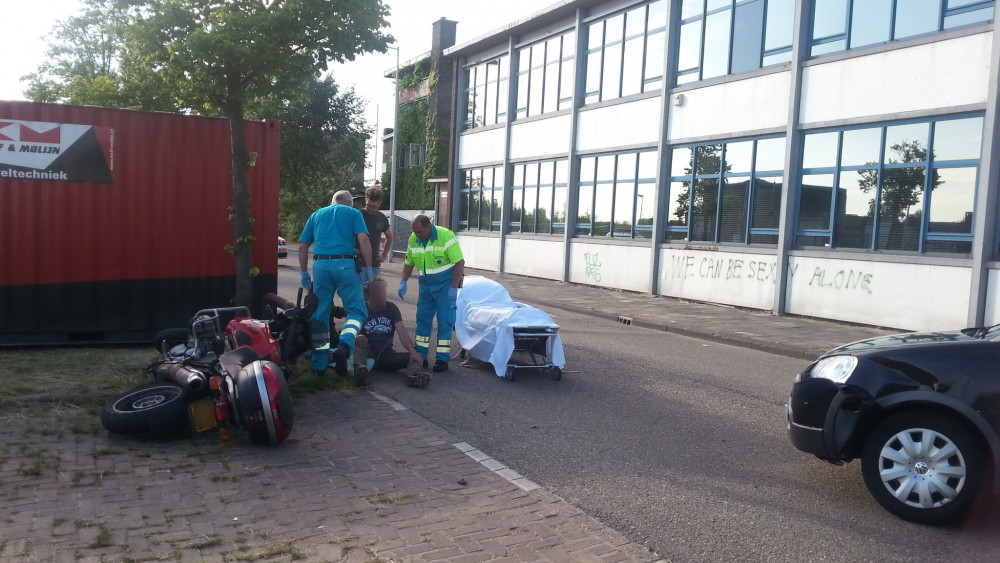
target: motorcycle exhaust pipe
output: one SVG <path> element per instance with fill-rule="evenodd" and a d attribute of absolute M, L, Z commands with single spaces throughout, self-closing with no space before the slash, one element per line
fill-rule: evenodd
<path fill-rule="evenodd" d="M 179 363 L 166 363 L 156 367 L 155 374 L 157 381 L 173 382 L 192 392 L 199 392 L 205 389 L 208 384 L 208 380 L 207 376 L 196 370 L 191 369 Z"/>

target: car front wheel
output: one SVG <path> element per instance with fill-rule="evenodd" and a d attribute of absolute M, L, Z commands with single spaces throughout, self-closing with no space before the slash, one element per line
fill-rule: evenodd
<path fill-rule="evenodd" d="M 861 458 L 863 476 L 867 487 L 875 499 L 887 510 L 902 519 L 923 524 L 938 525 L 952 524 L 964 518 L 972 504 L 983 478 L 984 464 L 983 450 L 968 428 L 952 419 L 934 412 L 912 411 L 893 415 L 876 427 L 867 440 Z"/>

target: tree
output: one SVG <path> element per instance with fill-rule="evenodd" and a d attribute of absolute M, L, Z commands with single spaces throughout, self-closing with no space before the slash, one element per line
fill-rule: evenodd
<path fill-rule="evenodd" d="M 214 107 L 230 121 L 233 191 L 232 221 L 234 230 L 233 252 L 236 264 L 236 288 L 234 303 L 248 306 L 252 298 L 252 258 L 253 226 L 247 177 L 255 156 L 249 153 L 246 142 L 245 125 L 248 104 L 271 94 L 299 88 L 305 80 L 322 72 L 330 62 L 352 60 L 359 53 L 385 49 L 390 37 L 381 32 L 386 26 L 387 8 L 378 0 L 143 0 L 144 16 L 129 28 L 130 48 L 178 89 L 180 105 L 191 108 Z"/>
<path fill-rule="evenodd" d="M 361 52 L 383 51 L 391 38 L 382 32 L 388 11 L 381 0 L 85 0 L 86 11 L 58 26 L 54 33 L 59 44 L 50 51 L 52 61 L 28 77 L 28 97 L 37 101 L 60 101 L 148 110 L 176 111 L 225 116 L 230 122 L 233 183 L 232 222 L 235 236 L 231 248 L 236 264 L 235 304 L 248 305 L 252 298 L 252 256 L 253 231 L 247 175 L 256 155 L 250 154 L 246 146 L 245 119 L 287 103 L 289 107 L 309 98 L 309 86 L 330 63 L 351 60 Z"/>
<path fill-rule="evenodd" d="M 722 169 L 722 145 L 707 145 L 697 147 L 691 154 L 691 161 L 684 171 L 689 176 L 694 172 L 695 177 L 694 196 L 691 198 L 691 181 L 682 182 L 683 189 L 677 196 L 673 214 L 676 218 L 678 225 L 687 225 L 689 207 L 693 204 L 693 212 L 691 213 L 690 240 L 703 241 L 715 241 L 715 224 L 719 193 L 719 179 L 715 177 L 705 179 L 702 175 L 718 175 Z M 724 172 L 728 172 L 731 168 L 727 163 Z"/>
<path fill-rule="evenodd" d="M 881 197 L 879 210 L 880 248 L 896 250 L 918 250 L 920 241 L 914 239 L 910 241 L 904 240 L 907 223 L 915 221 L 918 226 L 923 213 L 923 199 L 926 176 L 925 165 L 928 155 L 926 144 L 918 140 L 908 141 L 904 140 L 889 147 L 894 156 L 885 164 L 914 163 L 914 167 L 884 169 L 881 182 Z M 869 216 L 874 217 L 876 213 L 876 198 L 874 193 L 880 186 L 877 167 L 878 163 L 871 162 L 872 169 L 861 171 L 858 186 L 861 191 L 872 196 L 869 202 Z M 932 177 L 931 190 L 936 189 L 941 183 L 939 172 L 935 170 Z M 910 209 L 915 206 L 919 207 L 915 210 Z"/>
<path fill-rule="evenodd" d="M 150 68 L 143 56 L 133 48 L 132 29 L 148 13 L 142 2 L 134 0 L 82 0 L 83 8 L 80 14 L 57 23 L 49 36 L 45 62 L 34 72 L 21 78 L 29 84 L 24 93 L 28 99 L 38 102 L 61 103 L 165 112 L 192 111 L 204 114 L 203 108 L 188 109 L 180 106 L 176 90 L 163 76 Z"/>
<path fill-rule="evenodd" d="M 340 189 L 350 188 L 357 190 L 363 186 L 363 181 L 358 181 L 357 172 L 364 167 L 366 155 L 366 141 L 371 133 L 362 116 L 365 104 L 351 89 L 343 93 L 333 78 L 328 76 L 320 79 L 310 79 L 301 96 L 293 100 L 271 99 L 255 112 L 282 120 L 280 177 L 281 181 L 279 224 L 279 234 L 292 238 L 298 237 L 308 216 L 316 209 L 329 204 L 333 193 Z"/>

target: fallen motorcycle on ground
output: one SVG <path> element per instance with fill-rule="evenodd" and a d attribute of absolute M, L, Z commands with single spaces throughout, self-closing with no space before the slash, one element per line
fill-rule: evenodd
<path fill-rule="evenodd" d="M 112 433 L 165 436 L 218 430 L 222 439 L 228 439 L 231 427 L 246 431 L 251 442 L 260 445 L 278 445 L 289 436 L 293 423 L 292 401 L 282 365 L 293 366 L 295 359 L 312 346 L 308 319 L 317 306 L 315 296 L 307 296 L 303 307 L 301 293 L 297 305 L 271 294 L 264 298 L 273 318 L 266 320 L 252 319 L 246 307 L 204 309 L 195 314 L 189 328 L 162 330 L 153 341 L 163 355 L 146 369 L 156 383 L 127 393 L 108 403 L 100 414 L 103 426 Z"/>

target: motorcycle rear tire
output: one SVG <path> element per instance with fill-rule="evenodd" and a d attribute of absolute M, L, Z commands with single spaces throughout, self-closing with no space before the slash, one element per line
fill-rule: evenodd
<path fill-rule="evenodd" d="M 148 434 L 156 436 L 168 436 L 182 433 L 190 427 L 185 391 L 181 386 L 170 384 L 156 384 L 129 392 L 108 403 L 101 412 L 101 424 L 110 432 L 120 434 Z"/>
<path fill-rule="evenodd" d="M 152 342 L 154 347 L 160 352 L 164 352 L 179 344 L 184 344 L 188 342 L 190 335 L 190 328 L 169 328 L 160 331 L 154 336 Z"/>

